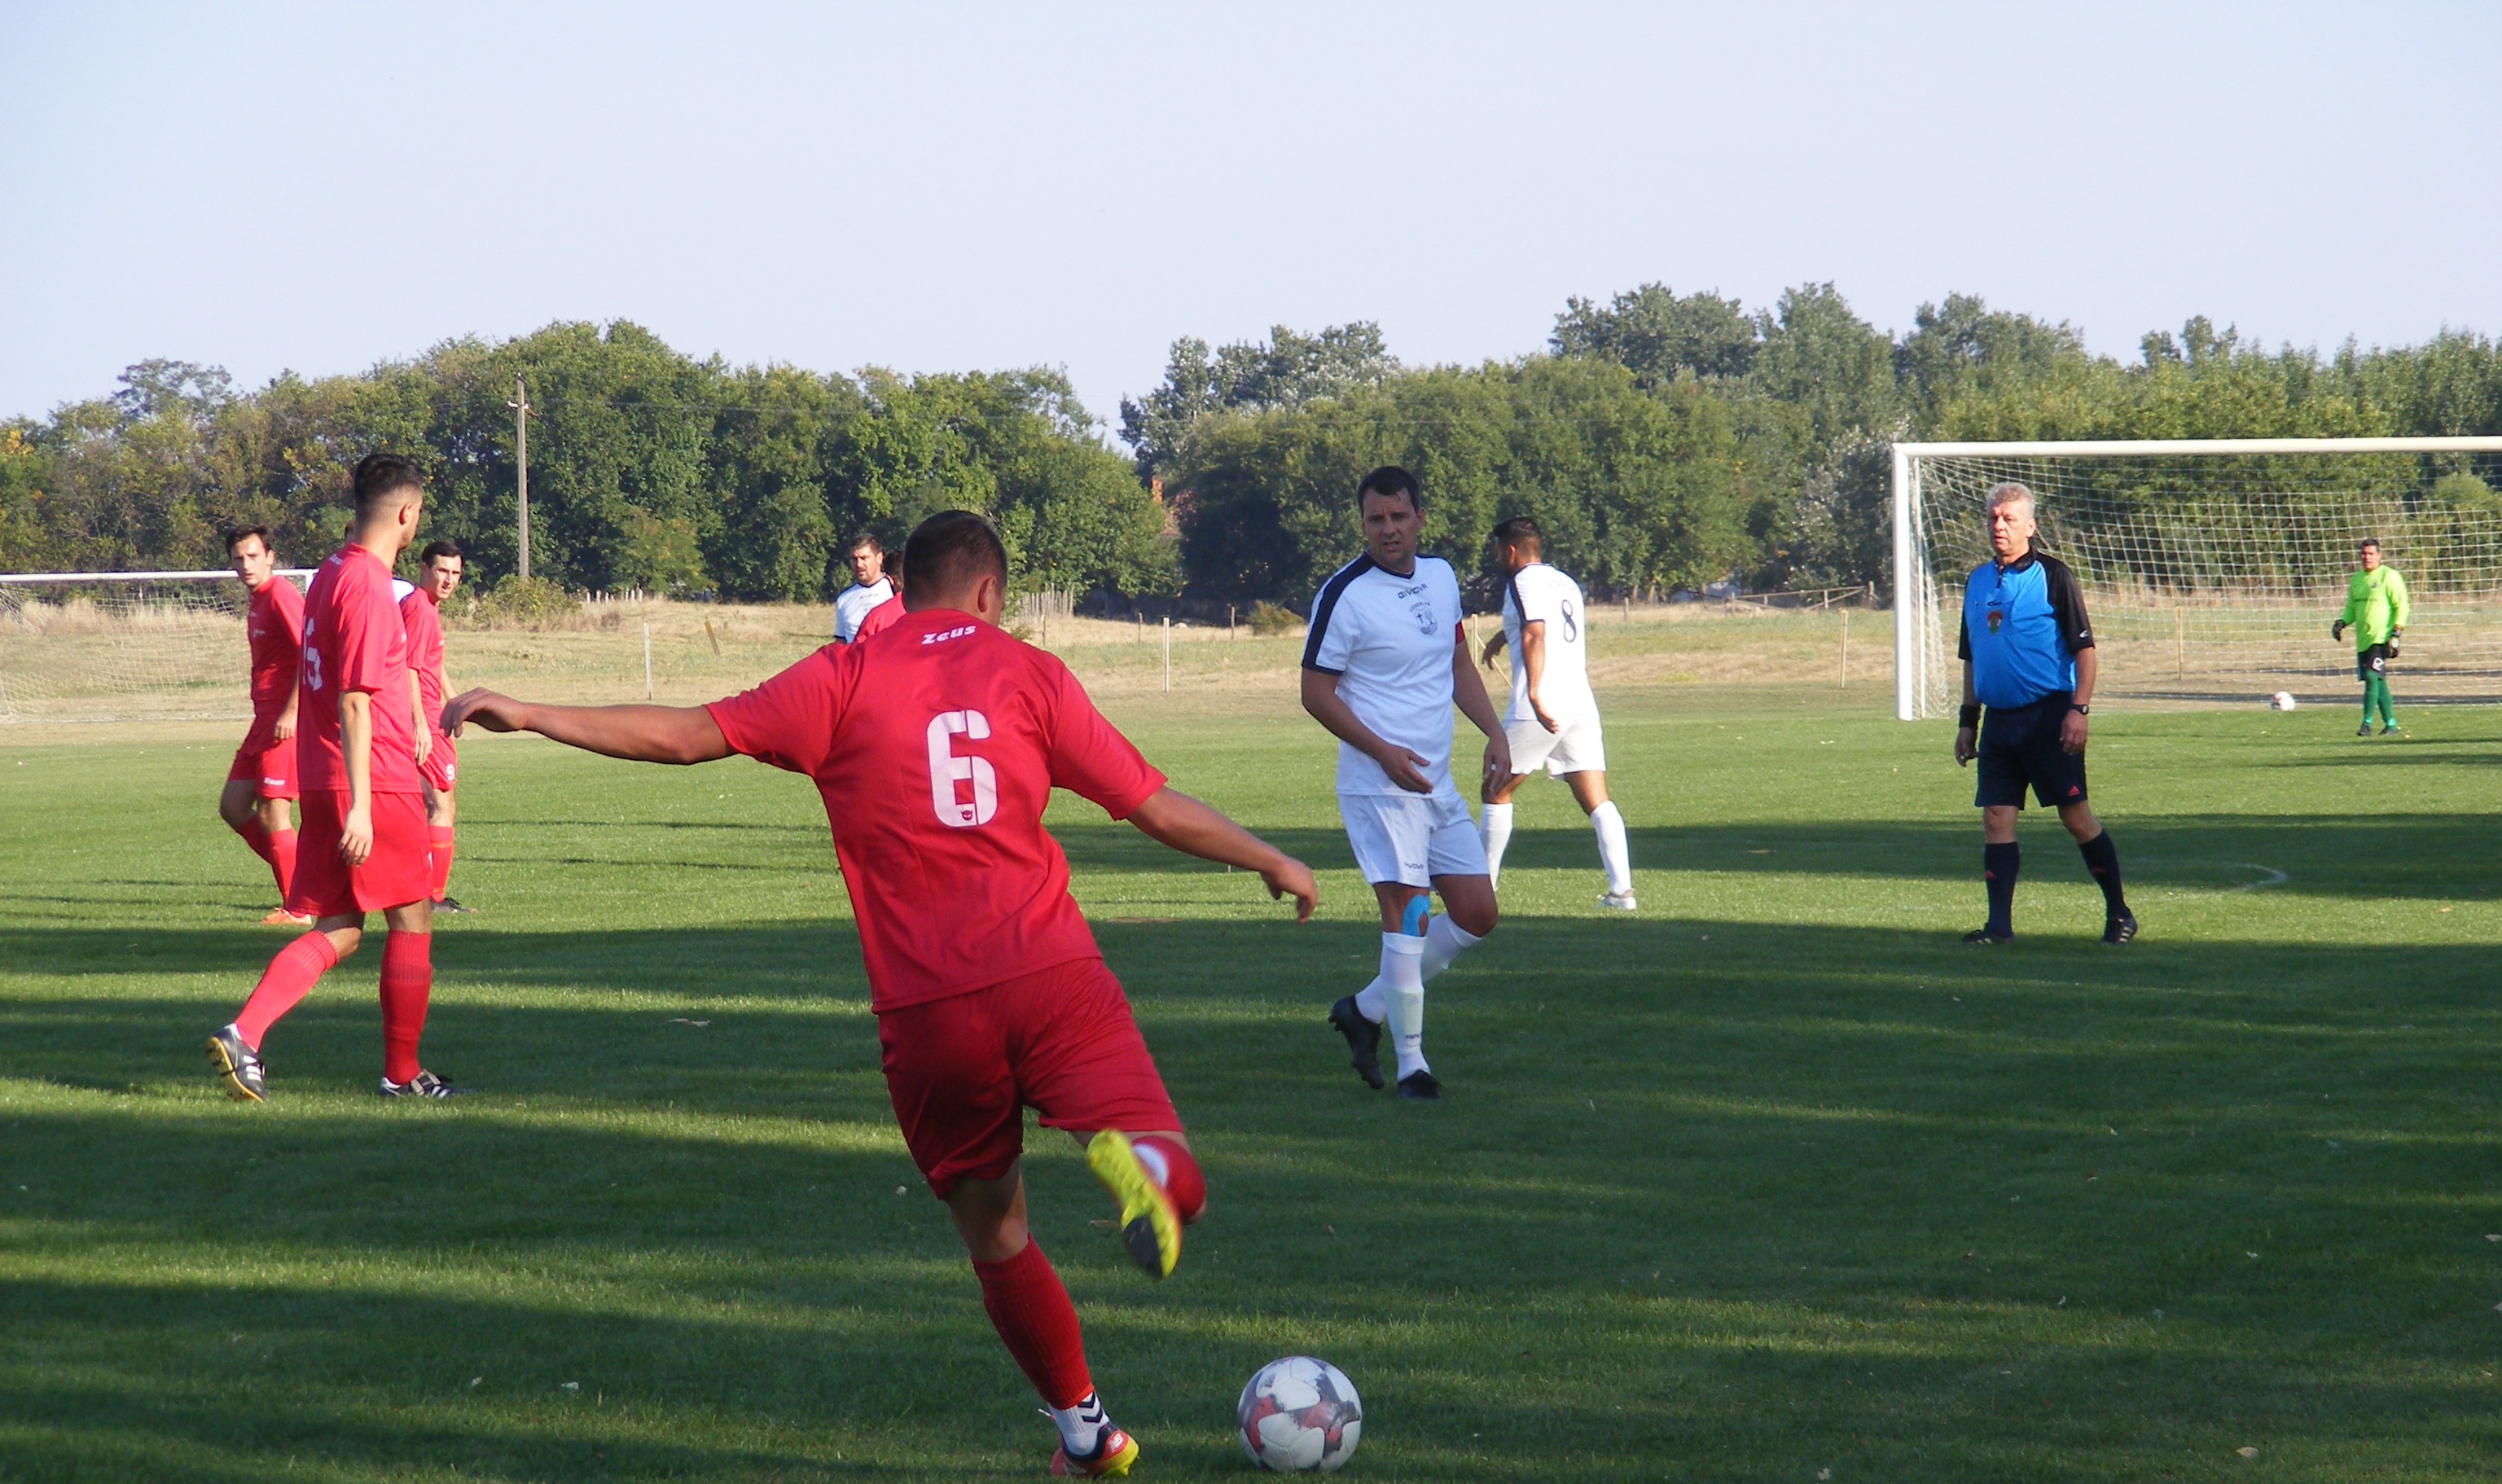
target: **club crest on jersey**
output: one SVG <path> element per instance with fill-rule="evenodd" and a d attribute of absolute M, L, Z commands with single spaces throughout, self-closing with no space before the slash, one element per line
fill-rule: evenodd
<path fill-rule="evenodd" d="M 920 642 L 925 646 L 945 642 L 973 633 L 976 625 L 967 624 L 942 631 L 938 631 L 924 635 Z"/>
<path fill-rule="evenodd" d="M 1410 605 L 1409 611 L 1418 624 L 1421 634 L 1432 635 L 1437 631 L 1437 623 L 1431 600 L 1421 600 Z"/>
<path fill-rule="evenodd" d="M 2001 610 L 1992 609 L 1987 612 L 1985 619 L 1986 629 L 1993 634 L 1998 632 L 2004 623 L 2005 615 Z"/>

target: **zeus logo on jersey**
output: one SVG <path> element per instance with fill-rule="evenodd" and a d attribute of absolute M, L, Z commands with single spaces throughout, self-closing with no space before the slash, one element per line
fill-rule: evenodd
<path fill-rule="evenodd" d="M 978 757 L 957 757 L 952 750 L 952 738 L 960 733 L 970 740 L 983 740 L 992 734 L 986 716 L 977 710 L 942 712 L 931 719 L 926 731 L 933 811 L 941 824 L 954 828 L 974 827 L 988 823 L 997 812 L 997 772 L 990 761 Z M 969 781 L 973 797 L 968 803 L 958 798 L 958 784 Z"/>
<path fill-rule="evenodd" d="M 938 631 L 924 635 L 920 642 L 925 646 L 945 642 L 970 634 L 976 630 L 974 626 L 969 624 L 942 631 Z"/>

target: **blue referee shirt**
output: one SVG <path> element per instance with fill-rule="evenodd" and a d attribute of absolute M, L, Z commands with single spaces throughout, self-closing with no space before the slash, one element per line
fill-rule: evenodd
<path fill-rule="evenodd" d="M 2066 564 L 2034 550 L 2012 562 L 1983 562 L 1968 578 L 1958 656 L 1972 664 L 1975 695 L 1983 706 L 1995 709 L 2026 706 L 2051 695 L 2072 692 L 2076 685 L 2075 654 L 2094 645 L 2080 591 Z"/>

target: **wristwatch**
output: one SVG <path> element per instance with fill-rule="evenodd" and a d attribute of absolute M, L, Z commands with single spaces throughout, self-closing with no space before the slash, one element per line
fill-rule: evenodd
<path fill-rule="evenodd" d="M 2090 706 L 2086 704 L 2080 704 L 2072 702 L 2070 710 L 2080 715 L 2090 715 Z"/>

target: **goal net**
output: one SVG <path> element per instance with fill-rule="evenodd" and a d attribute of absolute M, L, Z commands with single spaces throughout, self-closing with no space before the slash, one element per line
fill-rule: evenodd
<path fill-rule="evenodd" d="M 135 572 L 131 573 L 0 574 L 0 724 L 249 718 L 249 647 L 244 619 L 249 594 L 231 571 Z M 283 570 L 277 576 L 305 588 L 311 570 Z"/>
<path fill-rule="evenodd" d="M 2248 702 L 2287 691 L 2306 703 L 2355 700 L 2353 635 L 2331 640 L 2361 539 L 2375 537 L 2411 590 L 2413 610 L 2393 675 L 2401 701 L 2502 702 L 2502 437 L 1897 444 L 1893 484 L 1896 594 L 1897 715 L 1906 720 L 1952 714 L 1961 701 L 1961 662 L 1955 658 L 1965 580 L 1991 556 L 1984 516 L 1984 493 L 1999 482 L 2020 482 L 2036 495 L 2039 548 L 2068 563 L 2083 588 L 2100 659 L 2096 696 L 2154 703 Z"/>

